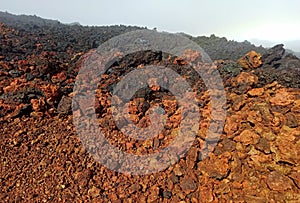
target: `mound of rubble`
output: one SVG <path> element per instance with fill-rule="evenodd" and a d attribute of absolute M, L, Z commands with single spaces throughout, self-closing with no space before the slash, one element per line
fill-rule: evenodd
<path fill-rule="evenodd" d="M 121 76 L 133 70 L 150 64 L 168 66 L 185 78 L 197 93 L 198 105 L 201 119 L 195 141 L 185 157 L 162 172 L 141 176 L 126 175 L 112 171 L 95 161 L 83 146 L 75 130 L 71 106 L 75 79 L 88 51 L 87 47 L 80 49 L 52 30 L 44 28 L 38 31 L 41 37 L 33 38 L 22 31 L 0 24 L 0 153 L 1 161 L 0 174 L 1 186 L 0 199 L 7 202 L 149 202 L 300 202 L 300 192 L 300 60 L 292 55 L 285 54 L 281 44 L 262 54 L 252 51 L 237 61 L 220 59 L 214 62 L 223 80 L 227 98 L 226 111 L 226 122 L 219 141 L 213 151 L 203 160 L 201 151 L 210 122 L 211 104 L 209 93 L 201 78 L 178 57 L 171 57 L 160 52 L 152 52 L 138 53 L 126 56 L 117 63 L 112 64 L 99 83 L 96 95 L 96 110 L 97 118 L 111 144 L 129 153 L 152 153 L 168 145 L 172 139 L 172 132 L 178 127 L 181 116 L 175 97 L 166 90 L 153 87 L 142 91 L 132 99 L 130 109 L 132 122 L 139 127 L 149 126 L 148 111 L 150 106 L 157 104 L 164 108 L 169 119 L 162 133 L 150 140 L 144 141 L 130 139 L 119 132 L 112 120 L 109 99 L 112 93 L 111 88 L 119 81 Z"/>

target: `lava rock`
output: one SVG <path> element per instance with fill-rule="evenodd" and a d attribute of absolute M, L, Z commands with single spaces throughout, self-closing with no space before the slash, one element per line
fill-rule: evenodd
<path fill-rule="evenodd" d="M 274 62 L 278 61 L 283 58 L 283 57 L 285 53 L 285 49 L 282 47 L 285 45 L 281 44 L 279 44 L 275 46 L 270 49 L 269 49 L 267 53 L 263 55 L 262 59 L 264 64 L 270 65 L 274 64 Z"/>
<path fill-rule="evenodd" d="M 72 98 L 65 96 L 63 96 L 60 101 L 57 107 L 57 110 L 59 114 L 66 115 L 71 113 Z"/>

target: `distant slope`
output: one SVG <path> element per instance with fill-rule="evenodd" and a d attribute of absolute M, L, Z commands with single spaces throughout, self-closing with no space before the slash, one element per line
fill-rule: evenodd
<path fill-rule="evenodd" d="M 106 40 L 123 33 L 139 29 L 145 29 L 145 28 L 133 26 L 81 26 L 80 24 L 76 23 L 70 25 L 63 24 L 58 21 L 45 19 L 35 16 L 19 15 L 15 15 L 5 12 L 0 12 L 0 22 L 2 22 L 8 26 L 21 31 L 21 34 L 28 35 L 37 36 L 47 37 L 47 34 L 54 33 L 58 36 L 57 39 L 65 39 L 73 49 L 79 52 L 84 52 L 97 47 Z M 194 37 L 187 35 L 185 35 L 197 43 L 205 50 L 212 60 L 223 59 L 237 60 L 249 51 L 254 50 L 262 54 L 266 52 L 266 49 L 262 47 L 257 47 L 247 41 L 242 42 L 230 41 L 223 37 L 222 38 L 212 35 L 209 37 L 204 36 Z M 55 39 L 48 39 L 53 42 L 51 48 L 57 51 L 62 52 L 66 51 L 68 47 L 62 46 L 66 44 L 66 43 L 55 42 Z M 34 47 L 34 40 L 33 45 Z"/>
<path fill-rule="evenodd" d="M 261 46 L 258 47 L 254 45 L 247 41 L 242 42 L 238 42 L 230 40 L 228 40 L 224 37 L 218 37 L 214 35 L 209 36 L 211 37 L 201 36 L 193 38 L 192 39 L 196 42 L 208 53 L 211 58 L 215 60 L 218 59 L 225 59 L 236 60 L 240 58 L 250 51 L 253 50 L 262 54 L 266 53 L 266 49 Z"/>
<path fill-rule="evenodd" d="M 139 29 L 145 29 L 145 28 L 134 26 L 125 26 L 121 25 L 109 26 L 82 26 L 77 24 L 73 25 L 69 25 L 63 24 L 58 21 L 44 19 L 36 16 L 15 15 L 4 12 L 0 12 L 0 23 L 3 22 L 5 26 L 11 27 L 19 32 L 14 36 L 6 36 L 19 39 L 16 44 L 11 44 L 11 47 L 1 48 L 0 46 L 0 55 L 6 54 L 8 60 L 12 57 L 19 57 L 19 59 L 26 58 L 26 55 L 33 55 L 31 47 L 35 47 L 38 44 L 42 43 L 43 49 L 45 51 L 54 51 L 58 53 L 65 54 L 70 48 L 75 52 L 86 52 L 93 48 L 97 48 L 99 45 L 113 37 L 117 36 L 121 34 Z M 31 39 L 29 44 L 27 39 Z M 1 34 L 0 39 L 1 41 Z"/>
<path fill-rule="evenodd" d="M 293 50 L 297 55 L 297 52 L 299 57 L 300 49 L 300 40 L 294 40 L 292 41 L 286 41 L 282 43 L 284 44 L 286 48 Z"/>
<path fill-rule="evenodd" d="M 25 25 L 30 26 L 34 25 L 37 26 L 54 26 L 60 24 L 60 22 L 56 20 L 43 19 L 43 18 L 33 15 L 34 16 L 28 15 L 17 15 L 11 14 L 7 12 L 1 12 L 0 10 L 0 21 L 4 23 L 8 26 L 16 28 L 23 28 Z"/>
<path fill-rule="evenodd" d="M 277 44 L 284 44 L 284 47 L 287 49 L 292 50 L 292 52 L 299 56 L 300 50 L 300 40 L 289 40 L 291 41 L 285 40 L 280 42 L 264 40 L 255 39 L 251 39 L 250 41 L 257 46 L 262 45 L 263 47 L 270 48 L 276 45 Z"/>
<path fill-rule="evenodd" d="M 300 59 L 300 52 L 295 52 L 289 49 L 286 49 L 286 52 L 292 54 L 298 58 Z"/>
<path fill-rule="evenodd" d="M 300 52 L 294 52 L 294 55 L 298 57 L 300 60 Z"/>

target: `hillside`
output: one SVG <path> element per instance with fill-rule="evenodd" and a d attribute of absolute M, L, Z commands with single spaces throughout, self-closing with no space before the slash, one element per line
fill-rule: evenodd
<path fill-rule="evenodd" d="M 58 22 L 60 21 L 54 20 L 44 19 L 35 15 L 31 16 L 27 15 L 16 15 L 5 12 L 0 11 L 0 21 L 11 27 L 17 28 L 18 29 L 22 29 L 26 27 L 30 27 L 29 28 L 32 26 L 36 27 L 37 26 L 56 26 L 62 23 Z"/>
<path fill-rule="evenodd" d="M 193 38 L 216 60 L 212 64 L 205 61 L 205 54 L 186 48 L 180 57 L 160 51 L 148 50 L 128 54 L 115 50 L 107 56 L 99 55 L 95 48 L 103 42 L 122 33 L 145 28 L 124 26 L 88 27 L 77 25 L 66 25 L 36 17 L 16 16 L 2 13 L 0 21 L 0 49 L 0 177 L 1 183 L 0 198 L 2 202 L 179 202 L 211 202 L 300 202 L 300 59 L 286 52 L 281 43 L 267 50 L 260 47 L 255 47 L 248 42 L 238 43 L 214 36 Z M 136 135 L 154 135 L 146 139 L 136 139 Z M 178 43 L 167 38 L 168 46 Z M 153 172 L 153 168 L 167 166 L 161 170 Z M 171 153 L 162 153 L 167 148 Z M 97 70 L 104 66 L 104 72 Z"/>
<path fill-rule="evenodd" d="M 192 39 L 200 45 L 209 55 L 213 60 L 219 59 L 236 60 L 240 58 L 247 53 L 252 50 L 254 50 L 260 53 L 264 54 L 267 50 L 261 46 L 260 47 L 256 47 L 256 46 L 247 41 L 242 42 L 238 42 L 230 40 L 228 40 L 224 37 L 218 37 L 214 35 L 209 36 L 211 37 L 200 36 Z"/>
<path fill-rule="evenodd" d="M 89 49 L 98 47 L 100 44 L 109 39 L 120 34 L 133 30 L 142 29 L 146 28 L 127 26 L 97 26 L 95 27 L 81 26 L 76 23 L 73 25 L 66 25 L 56 21 L 43 19 L 39 17 L 35 16 L 15 15 L 3 12 L 0 12 L 0 22 L 2 22 L 6 25 L 16 29 L 25 35 L 27 34 L 32 36 L 33 39 L 36 36 L 45 35 L 44 30 L 56 34 L 58 39 L 62 39 L 75 49 L 77 52 L 90 50 Z M 222 59 L 227 59 L 236 60 L 251 50 L 255 50 L 263 54 L 266 50 L 262 47 L 256 47 L 247 41 L 243 42 L 228 41 L 226 38 L 212 35 L 209 37 L 202 36 L 198 37 L 193 37 L 185 35 L 200 45 L 209 55 L 213 60 Z M 66 43 L 58 43 L 59 46 L 51 45 L 51 49 L 65 51 L 66 47 L 64 47 Z"/>

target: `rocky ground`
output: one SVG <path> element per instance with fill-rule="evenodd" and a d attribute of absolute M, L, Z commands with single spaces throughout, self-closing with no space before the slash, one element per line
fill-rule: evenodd
<path fill-rule="evenodd" d="M 132 121 L 139 126 L 148 125 L 147 112 L 150 106 L 156 103 L 164 107 L 169 117 L 163 133 L 148 141 L 137 141 L 124 137 L 111 121 L 110 104 L 111 88 L 121 76 L 136 68 L 140 68 L 148 64 L 158 64 L 168 66 L 179 73 L 196 90 L 202 117 L 194 144 L 185 157 L 162 172 L 141 176 L 126 175 L 109 170 L 94 160 L 82 145 L 74 127 L 71 106 L 75 78 L 87 52 L 111 37 L 137 28 L 132 27 L 90 28 L 60 25 L 49 27 L 21 28 L 0 24 L 0 156 L 1 160 L 0 175 L 1 184 L 0 199 L 5 202 L 190 202 L 300 202 L 300 60 L 293 56 L 286 54 L 281 44 L 265 52 L 261 55 L 253 50 L 238 60 L 225 60 L 221 57 L 215 63 L 224 83 L 227 98 L 226 111 L 226 122 L 218 144 L 205 160 L 201 160 L 201 150 L 210 121 L 211 105 L 209 94 L 201 79 L 177 57 L 171 57 L 155 52 L 127 56 L 117 63 L 113 64 L 100 81 L 97 93 L 96 112 L 98 120 L 111 144 L 130 153 L 150 153 L 166 146 L 172 139 L 170 135 L 179 126 L 180 114 L 173 96 L 165 90 L 148 89 L 134 97 L 131 106 Z M 103 37 L 100 41 L 92 37 L 97 35 Z"/>

